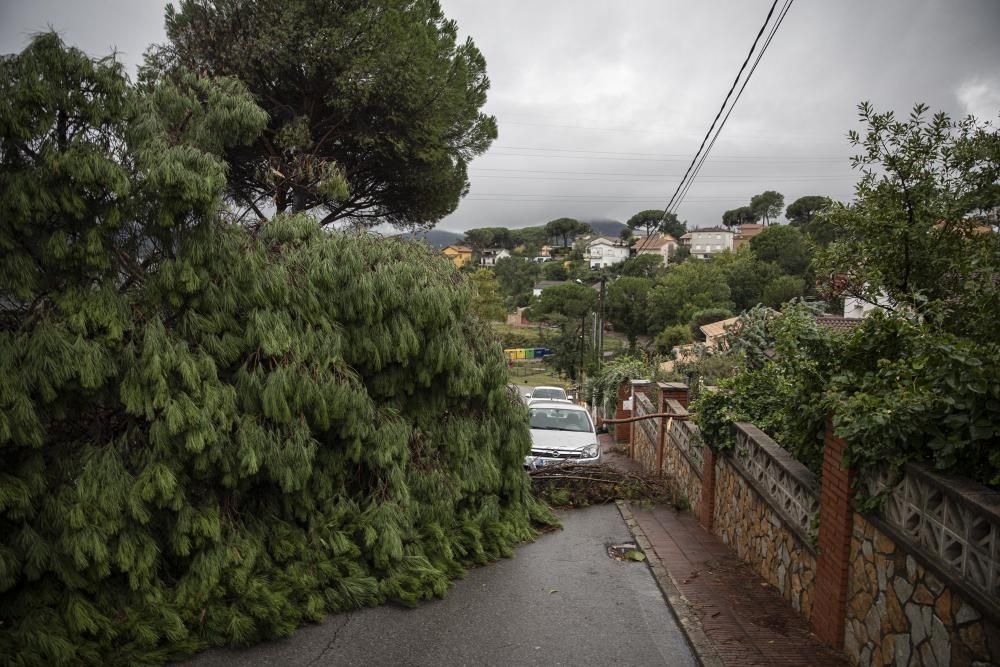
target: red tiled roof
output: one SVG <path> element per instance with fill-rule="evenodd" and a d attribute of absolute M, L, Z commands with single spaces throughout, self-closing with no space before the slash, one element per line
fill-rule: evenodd
<path fill-rule="evenodd" d="M 834 330 L 843 331 L 848 331 L 860 325 L 863 319 L 858 318 L 850 318 L 839 316 L 826 315 L 816 317 L 816 322 L 821 325 L 828 327 Z"/>

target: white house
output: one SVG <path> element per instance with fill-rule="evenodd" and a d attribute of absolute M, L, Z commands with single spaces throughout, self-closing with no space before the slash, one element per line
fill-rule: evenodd
<path fill-rule="evenodd" d="M 607 237 L 599 236 L 589 242 L 587 246 L 587 257 L 591 269 L 606 268 L 626 260 L 630 253 L 630 248 L 618 239 L 611 239 Z"/>
<path fill-rule="evenodd" d="M 510 251 L 502 248 L 493 248 L 489 249 L 485 249 L 481 252 L 480 259 L 480 266 L 492 268 L 499 259 L 512 256 L 511 255 Z"/>
<path fill-rule="evenodd" d="M 668 234 L 654 234 L 648 237 L 643 237 L 635 240 L 632 245 L 632 253 L 637 256 L 653 254 L 661 257 L 664 267 L 668 264 L 670 259 L 676 251 L 678 244 L 677 240 L 672 236 Z"/>
<path fill-rule="evenodd" d="M 693 229 L 681 237 L 681 243 L 689 248 L 692 257 L 703 259 L 708 259 L 713 255 L 727 250 L 732 252 L 734 234 L 732 230 L 721 227 Z"/>
<path fill-rule="evenodd" d="M 891 309 L 894 304 L 884 292 L 880 292 L 876 298 L 876 303 L 846 294 L 844 294 L 844 310 L 843 315 L 845 318 L 856 319 L 864 318 L 870 312 L 879 308 L 886 308 Z"/>

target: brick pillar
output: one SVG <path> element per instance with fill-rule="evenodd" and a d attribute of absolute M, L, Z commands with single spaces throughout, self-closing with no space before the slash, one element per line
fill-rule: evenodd
<path fill-rule="evenodd" d="M 711 533 L 713 527 L 716 492 L 716 476 L 715 471 L 716 453 L 706 445 L 703 449 L 703 464 L 701 494 L 698 509 L 698 515 L 699 523 Z"/>
<path fill-rule="evenodd" d="M 652 405 L 657 405 L 657 400 L 654 392 L 655 386 L 652 381 L 646 380 L 633 379 L 631 382 L 631 390 L 633 401 L 633 405 L 632 416 L 638 415 L 637 396 L 642 395 L 649 399 Z M 629 458 L 635 458 L 635 441 L 636 435 L 635 426 L 636 422 L 632 422 L 633 428 L 630 429 L 629 446 Z"/>
<path fill-rule="evenodd" d="M 686 384 L 678 382 L 662 382 L 658 384 L 661 399 L 660 404 L 660 412 L 666 412 L 666 400 L 672 400 L 676 401 L 687 410 L 689 397 L 689 389 Z"/>
<path fill-rule="evenodd" d="M 656 386 L 652 381 L 646 380 L 631 380 L 632 394 L 641 394 L 647 397 L 653 405 L 657 405 L 656 390 Z"/>
<path fill-rule="evenodd" d="M 631 410 L 627 411 L 623 409 L 623 402 L 631 397 L 631 384 L 627 381 L 625 381 L 619 386 L 616 400 L 615 419 L 621 419 L 628 418 L 632 416 Z M 631 423 L 620 423 L 614 425 L 614 434 L 616 443 L 624 443 L 629 442 L 631 435 Z"/>
<path fill-rule="evenodd" d="M 820 516 L 816 568 L 814 603 L 811 622 L 814 631 L 821 640 L 839 649 L 843 646 L 846 614 L 850 543 L 853 517 L 852 496 L 853 471 L 842 467 L 846 445 L 843 440 L 834 435 L 831 422 L 828 417 L 824 439 L 824 452 L 820 498 Z"/>

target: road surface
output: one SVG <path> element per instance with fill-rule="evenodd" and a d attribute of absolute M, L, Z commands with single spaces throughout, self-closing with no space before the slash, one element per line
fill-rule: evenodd
<path fill-rule="evenodd" d="M 671 665 L 695 667 L 696 662 L 645 562 L 621 562 L 609 557 L 606 546 L 632 540 L 614 504 L 560 513 L 565 529 L 540 536 L 535 542 L 518 548 L 513 558 L 472 570 L 454 585 L 445 597 L 408 610 L 389 605 L 329 617 L 323 624 L 304 627 L 288 638 L 241 650 L 215 650 L 202 653 L 186 664 L 196 667 L 230 666 L 411 665 Z"/>

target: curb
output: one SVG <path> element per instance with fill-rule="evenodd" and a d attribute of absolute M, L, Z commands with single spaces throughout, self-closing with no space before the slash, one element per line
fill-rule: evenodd
<path fill-rule="evenodd" d="M 701 667 L 724 667 L 724 663 L 705 633 L 700 620 L 686 597 L 679 592 L 675 580 L 655 553 L 645 533 L 635 518 L 627 501 L 617 500 L 616 504 L 625 522 L 641 550 L 647 557 L 646 561 L 671 610 L 694 653 Z"/>

